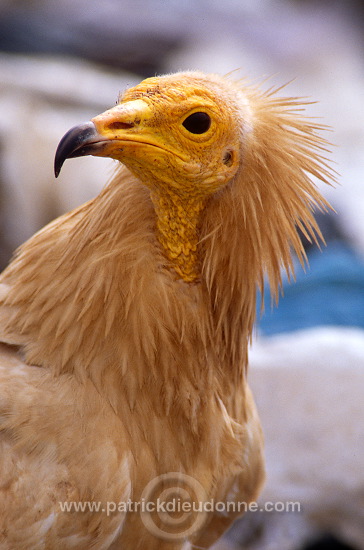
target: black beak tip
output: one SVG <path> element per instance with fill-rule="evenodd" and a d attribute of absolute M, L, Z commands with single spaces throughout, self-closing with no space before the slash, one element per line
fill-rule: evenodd
<path fill-rule="evenodd" d="M 85 155 L 87 150 L 84 146 L 90 144 L 97 134 L 95 126 L 92 121 L 79 125 L 75 126 L 66 133 L 60 141 L 56 151 L 54 163 L 54 169 L 55 177 L 57 178 L 66 159 Z"/>
<path fill-rule="evenodd" d="M 57 178 L 66 159 L 61 157 L 59 146 L 58 146 L 55 157 L 54 164 L 54 170 L 55 178 Z"/>
<path fill-rule="evenodd" d="M 55 159 L 54 166 L 54 172 L 55 178 L 58 178 L 60 172 L 63 164 L 63 162 L 57 162 L 57 159 Z"/>

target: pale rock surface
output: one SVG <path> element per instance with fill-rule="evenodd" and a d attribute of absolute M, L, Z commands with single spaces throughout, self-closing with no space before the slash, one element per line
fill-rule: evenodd
<path fill-rule="evenodd" d="M 137 83 L 140 79 L 134 75 L 108 72 L 84 62 L 65 59 L 26 57 L 1 54 L 0 59 L 0 171 L 1 203 L 0 207 L 1 243 L 4 259 L 20 244 L 53 218 L 75 207 L 96 195 L 106 183 L 114 171 L 114 162 L 109 159 L 89 157 L 66 163 L 57 182 L 53 172 L 53 161 L 56 148 L 61 138 L 68 129 L 89 119 L 114 105 L 119 92 Z"/>
<path fill-rule="evenodd" d="M 265 435 L 267 470 L 267 481 L 259 502 L 260 509 L 267 503 L 300 503 L 300 511 L 250 512 L 234 526 L 228 538 L 239 547 L 254 550 L 296 550 L 311 537 L 323 532 L 330 532 L 362 550 L 364 546 L 364 331 L 355 328 L 322 327 L 256 340 L 251 348 L 249 378 L 257 404 Z M 221 550 L 218 543 L 213 550 Z"/>
<path fill-rule="evenodd" d="M 322 327 L 313 329 L 257 340 L 250 353 L 250 378 L 266 437 L 267 483 L 260 501 L 297 501 L 301 503 L 302 513 L 315 527 L 333 532 L 362 547 L 364 540 L 364 361 L 364 331 L 355 328 Z"/>

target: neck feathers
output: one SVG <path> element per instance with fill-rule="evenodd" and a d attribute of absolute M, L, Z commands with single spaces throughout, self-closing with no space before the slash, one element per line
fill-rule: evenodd
<path fill-rule="evenodd" d="M 325 141 L 316 135 L 317 126 L 292 112 L 298 106 L 295 100 L 282 100 L 250 90 L 247 94 L 253 115 L 251 132 L 242 140 L 243 163 L 233 181 L 197 209 L 193 227 L 199 231 L 188 239 L 194 246 L 184 254 L 197 256 L 199 264 L 199 280 L 194 277 L 195 262 L 189 266 L 192 283 L 180 278 L 158 237 L 164 230 L 149 191 L 124 167 L 102 194 L 89 203 L 53 222 L 27 242 L 1 278 L 8 287 L 0 309 L 6 319 L 2 336 L 4 341 L 23 346 L 28 363 L 49 367 L 56 372 L 73 372 L 80 377 L 91 377 L 100 388 L 108 384 L 127 394 L 130 403 L 134 402 L 141 386 L 147 384 L 157 389 L 156 398 L 166 411 L 176 400 L 176 393 L 187 408 L 210 388 L 236 384 L 246 367 L 247 351 L 255 317 L 255 299 L 257 286 L 263 289 L 265 273 L 275 296 L 279 291 L 282 267 L 292 273 L 292 248 L 302 262 L 306 258 L 297 231 L 298 227 L 315 241 L 320 234 L 312 214 L 314 207 L 325 209 L 327 204 L 310 180 L 310 174 L 328 183 L 332 175 L 320 152 L 326 147 Z M 166 385 L 165 379 L 175 382 Z"/>

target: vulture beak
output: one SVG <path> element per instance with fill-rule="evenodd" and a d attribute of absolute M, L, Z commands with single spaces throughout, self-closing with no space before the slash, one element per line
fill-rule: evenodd
<path fill-rule="evenodd" d="M 98 156 L 105 156 L 115 158 L 114 154 L 115 150 L 119 151 L 119 156 L 122 149 L 122 142 L 140 142 L 143 129 L 143 122 L 151 118 L 152 114 L 151 110 L 145 101 L 141 100 L 135 100 L 119 104 L 115 107 L 99 115 L 88 122 L 76 126 L 72 128 L 64 135 L 59 144 L 56 152 L 54 166 L 55 175 L 57 178 L 66 159 L 89 155 Z"/>
<path fill-rule="evenodd" d="M 68 158 L 73 158 L 91 154 L 98 147 L 102 146 L 94 123 L 90 121 L 73 127 L 65 134 L 58 145 L 55 157 L 54 167 L 55 177 L 58 177 L 64 162 Z"/>

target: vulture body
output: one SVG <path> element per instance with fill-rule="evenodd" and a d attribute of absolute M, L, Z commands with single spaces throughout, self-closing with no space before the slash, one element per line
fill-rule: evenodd
<path fill-rule="evenodd" d="M 279 291 L 281 267 L 292 272 L 291 249 L 304 261 L 298 228 L 315 240 L 319 232 L 312 214 L 314 207 L 325 209 L 326 204 L 309 177 L 313 175 L 328 183 L 332 176 L 323 154 L 327 144 L 318 132 L 321 128 L 301 114 L 299 99 L 280 99 L 271 91 L 265 93 L 215 75 L 188 72 L 147 79 L 120 97 L 116 107 L 69 131 L 60 143 L 56 158 L 56 173 L 66 158 L 89 154 L 112 157 L 121 162 L 113 179 L 96 198 L 51 223 L 24 244 L 1 276 L 0 285 L 0 550 L 116 550 L 209 548 L 244 508 L 180 514 L 127 510 L 121 505 L 188 493 L 190 501 L 248 503 L 257 498 L 264 479 L 263 440 L 258 415 L 246 380 L 247 352 L 255 318 L 256 294 L 266 275 L 274 295 Z M 64 503 L 84 503 L 85 509 L 64 508 Z"/>

